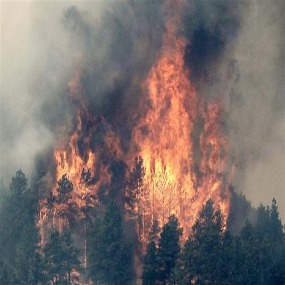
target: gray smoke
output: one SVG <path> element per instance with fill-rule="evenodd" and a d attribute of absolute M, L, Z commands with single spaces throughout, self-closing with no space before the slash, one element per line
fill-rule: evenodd
<path fill-rule="evenodd" d="M 273 1 L 248 1 L 247 11 L 244 15 L 239 36 L 233 50 L 233 55 L 236 60 L 236 65 L 239 71 L 239 79 L 235 86 L 228 103 L 230 144 L 238 165 L 238 174 L 235 181 L 236 189 L 243 192 L 247 198 L 253 201 L 255 206 L 260 203 L 271 204 L 272 198 L 276 197 L 280 212 L 284 222 L 285 216 L 285 99 L 285 75 L 284 71 L 285 61 L 285 24 L 284 19 L 285 1 Z"/>
<path fill-rule="evenodd" d="M 80 81 L 83 89 L 79 94 L 95 115 L 103 115 L 110 125 L 120 130 L 124 125 L 127 141 L 130 133 L 129 122 L 126 110 L 135 109 L 140 92 L 139 84 L 146 75 L 159 49 L 163 26 L 163 14 L 160 10 L 162 1 L 149 1 L 92 2 L 88 1 L 40 2 L 4 2 L 2 6 L 3 17 L 2 21 L 3 31 L 1 46 L 2 57 L 1 94 L 1 164 L 0 175 L 7 183 L 18 168 L 22 168 L 29 176 L 33 171 L 34 157 L 58 141 L 64 127 L 67 134 L 72 131 L 78 102 L 69 97 L 68 84 L 78 69 L 81 73 Z"/>
<path fill-rule="evenodd" d="M 93 113 L 106 119 L 108 124 L 120 135 L 124 149 L 128 149 L 128 143 L 133 124 L 137 119 L 138 100 L 141 95 L 139 86 L 158 54 L 165 25 L 166 16 L 162 6 L 165 1 L 140 0 L 121 0 L 123 1 L 2 2 L 1 71 L 1 128 L 0 175 L 6 183 L 19 167 L 30 176 L 34 169 L 34 158 L 59 140 L 64 125 L 67 133 L 72 131 L 78 103 L 70 98 L 67 86 L 77 69 L 81 69 L 82 97 Z M 280 0 L 267 1 L 201 0 L 190 0 L 186 2 L 183 32 L 188 41 L 185 59 L 200 95 L 210 99 L 219 98 L 225 102 L 225 129 L 230 139 L 231 159 L 237 168 L 236 178 L 233 183 L 236 190 L 243 193 L 257 205 L 261 202 L 268 204 L 274 196 L 277 200 L 284 221 L 285 218 L 284 183 L 285 131 L 284 48 L 285 44 L 284 1 Z"/>
<path fill-rule="evenodd" d="M 274 196 L 277 200 L 281 216 L 285 220 L 285 94 L 284 72 L 285 60 L 285 24 L 284 20 L 285 2 L 281 0 L 267 1 L 230 1 L 216 0 L 211 1 L 195 0 L 187 1 L 188 7 L 185 18 L 185 33 L 189 42 L 185 60 L 190 67 L 191 76 L 198 89 L 200 96 L 204 96 L 210 100 L 223 100 L 225 107 L 225 131 L 229 138 L 231 161 L 235 166 L 235 178 L 233 185 L 236 191 L 243 194 L 257 206 L 261 203 L 270 204 Z"/>

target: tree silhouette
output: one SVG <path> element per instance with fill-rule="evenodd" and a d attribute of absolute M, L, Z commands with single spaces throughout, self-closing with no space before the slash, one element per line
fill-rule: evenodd
<path fill-rule="evenodd" d="M 146 232 L 150 225 L 150 205 L 148 189 L 144 185 L 145 169 L 143 165 L 143 161 L 140 156 L 135 158 L 133 163 L 133 167 L 130 172 L 126 188 L 126 199 L 127 209 L 131 217 L 135 218 L 137 222 L 138 232 L 139 238 L 141 241 L 146 239 Z"/>
<path fill-rule="evenodd" d="M 162 228 L 158 245 L 157 257 L 158 263 L 158 277 L 159 281 L 163 284 L 167 284 L 170 279 L 171 272 L 175 266 L 179 256 L 180 252 L 180 238 L 182 235 L 182 230 L 179 226 L 178 219 L 173 215 L 171 215 L 168 221 Z"/>
<path fill-rule="evenodd" d="M 103 217 L 97 219 L 90 234 L 89 247 L 89 277 L 97 284 L 109 284 L 122 285 L 127 284 L 132 278 L 132 269 L 131 264 L 132 252 L 129 245 L 125 242 L 123 230 L 121 211 L 117 205 L 112 202 L 107 208 Z"/>
<path fill-rule="evenodd" d="M 219 284 L 221 281 L 221 272 L 222 268 L 221 263 L 223 223 L 223 219 L 220 210 L 215 211 L 213 202 L 209 199 L 200 212 L 197 220 L 193 226 L 191 234 L 185 244 L 182 254 L 182 262 L 185 276 L 188 283 L 197 282 L 197 284 L 204 284 L 208 282 L 211 284 Z"/>
<path fill-rule="evenodd" d="M 83 168 L 81 175 L 81 178 L 80 183 L 83 189 L 82 193 L 78 195 L 78 197 L 83 203 L 83 204 L 80 208 L 80 212 L 83 213 L 84 227 L 85 232 L 84 247 L 84 264 L 85 270 L 87 267 L 87 238 L 89 226 L 89 224 L 91 221 L 91 214 L 97 203 L 97 198 L 93 193 L 94 182 L 94 178 L 92 176 L 90 169 L 86 170 Z"/>
<path fill-rule="evenodd" d="M 52 230 L 48 240 L 46 244 L 43 249 L 44 257 L 47 269 L 47 280 L 53 284 L 71 284 L 71 273 L 73 269 L 78 270 L 80 269 L 79 252 L 72 244 L 71 236 L 69 232 L 65 231 L 61 234 L 56 230 Z"/>

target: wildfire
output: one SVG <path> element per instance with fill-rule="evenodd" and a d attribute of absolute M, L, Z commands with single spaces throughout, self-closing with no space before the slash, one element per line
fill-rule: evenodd
<path fill-rule="evenodd" d="M 191 81 L 189 72 L 184 64 L 185 39 L 181 36 L 177 38 L 177 31 L 179 27 L 179 9 L 170 19 L 165 37 L 161 55 L 150 71 L 149 75 L 143 85 L 143 89 L 149 100 L 150 108 L 133 132 L 133 143 L 139 146 L 139 155 L 143 158 L 145 169 L 145 187 L 151 202 L 150 210 L 152 219 L 156 219 L 162 226 L 171 214 L 176 214 L 187 235 L 188 230 L 195 221 L 200 210 L 207 200 L 211 198 L 216 206 L 220 207 L 226 221 L 229 211 L 229 194 L 223 176 L 226 165 L 227 143 L 221 128 L 222 106 L 221 102 L 204 102 L 198 95 Z M 200 131 L 198 151 L 200 155 L 199 161 L 194 161 L 194 149 L 193 136 L 195 126 L 198 122 L 198 118 L 203 121 L 203 130 Z M 170 10 L 174 11 L 173 3 L 168 2 Z M 150 229 L 143 229 L 142 239 L 147 234 L 143 231 Z M 199 172 L 194 170 L 198 164 Z"/>
<path fill-rule="evenodd" d="M 91 114 L 83 99 L 79 100 L 77 95 L 82 92 L 80 80 L 80 71 L 76 71 L 74 78 L 69 84 L 69 91 L 73 100 L 78 100 L 80 105 L 74 130 L 59 145 L 54 152 L 54 159 L 56 167 L 55 182 L 65 174 L 73 185 L 72 200 L 79 205 L 83 202 L 78 198 L 87 189 L 82 183 L 82 170 L 89 169 L 94 177 L 94 181 L 91 191 L 95 196 L 101 185 L 110 185 L 111 179 L 110 166 L 107 159 L 102 160 L 102 155 L 112 156 L 124 161 L 131 168 L 135 157 L 141 157 L 145 171 L 139 202 L 140 212 L 142 223 L 139 236 L 144 241 L 155 219 L 162 226 L 171 214 L 176 214 L 184 230 L 184 234 L 188 233 L 204 203 L 210 198 L 214 201 L 215 205 L 220 207 L 226 221 L 229 213 L 230 199 L 227 182 L 224 178 L 227 166 L 227 142 L 222 128 L 223 104 L 217 100 L 208 100 L 198 95 L 194 85 L 190 80 L 191 74 L 184 62 L 186 41 L 179 31 L 181 25 L 180 20 L 183 8 L 183 1 L 168 1 L 166 10 L 170 11 L 162 48 L 160 55 L 149 72 L 147 77 L 141 86 L 142 92 L 147 98 L 148 109 L 134 128 L 132 132 L 130 147 L 127 154 L 123 155 L 118 134 L 108 128 L 104 118 Z M 93 135 L 97 133 L 100 126 L 105 128 L 102 144 L 95 146 Z M 57 183 L 53 188 L 53 196 L 57 196 Z"/>
<path fill-rule="evenodd" d="M 106 157 L 111 156 L 114 160 L 122 155 L 120 142 L 115 133 L 111 130 L 103 117 L 91 114 L 84 100 L 80 79 L 80 72 L 77 68 L 73 78 L 68 85 L 69 89 L 70 98 L 79 108 L 76 119 L 74 130 L 67 135 L 65 134 L 53 153 L 54 163 L 56 167 L 55 172 L 54 183 L 50 197 L 41 202 L 41 211 L 39 225 L 41 232 L 41 236 L 44 237 L 44 227 L 57 227 L 60 231 L 63 226 L 70 226 L 70 223 L 66 217 L 63 217 L 61 213 L 70 211 L 69 205 L 72 206 L 77 219 L 83 218 L 81 209 L 85 207 L 86 199 L 87 195 L 93 195 L 98 202 L 97 193 L 100 188 L 105 185 L 110 185 L 111 176 L 108 163 L 102 163 L 102 156 L 107 161 Z M 58 203 L 59 193 L 59 181 L 64 177 L 73 184 L 68 203 Z M 94 141 L 94 135 L 98 134 L 98 141 L 96 147 Z"/>

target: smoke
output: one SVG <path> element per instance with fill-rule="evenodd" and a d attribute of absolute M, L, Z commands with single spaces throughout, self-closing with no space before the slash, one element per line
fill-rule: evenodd
<path fill-rule="evenodd" d="M 212 98 L 222 97 L 225 105 L 225 117 L 226 131 L 229 135 L 232 160 L 236 165 L 236 178 L 234 182 L 235 189 L 247 196 L 256 206 L 260 203 L 270 204 L 273 197 L 277 199 L 280 209 L 281 217 L 285 217 L 284 199 L 285 171 L 284 159 L 285 153 L 285 128 L 284 112 L 285 108 L 284 85 L 284 16 L 284 1 L 255 1 L 237 2 L 214 1 L 209 5 L 202 1 L 198 2 L 192 3 L 194 12 L 197 8 L 202 17 L 192 18 L 193 23 L 192 27 L 199 27 L 190 33 L 189 48 L 188 56 L 193 78 L 198 82 L 199 93 Z"/>
<path fill-rule="evenodd" d="M 187 1 L 188 7 L 185 17 L 185 34 L 189 42 L 185 60 L 190 67 L 191 77 L 196 85 L 200 95 L 210 100 L 214 99 L 223 101 L 225 108 L 225 124 L 224 129 L 229 138 L 231 161 L 235 166 L 235 179 L 232 184 L 238 192 L 244 194 L 256 207 L 259 203 L 270 204 L 273 197 L 277 199 L 283 221 L 285 217 L 285 199 L 284 195 L 285 177 L 285 95 L 284 74 L 285 58 L 284 1 L 222 1 L 218 0 L 210 1 L 194 1 Z"/>
<path fill-rule="evenodd" d="M 159 49 L 163 25 L 163 16 L 160 10 L 162 1 L 126 1 L 103 3 L 103 1 L 91 2 L 66 1 L 62 2 L 3 2 L 2 9 L 3 14 L 1 51 L 2 55 L 1 96 L 1 177 L 8 181 L 18 168 L 22 168 L 29 176 L 33 170 L 34 157 L 42 151 L 57 142 L 64 126 L 68 134 L 72 129 L 78 102 L 69 96 L 68 84 L 79 69 L 82 89 L 79 95 L 94 114 L 104 116 L 110 124 L 115 124 L 118 129 L 123 128 L 128 142 L 128 118 L 129 114 L 126 110 L 134 109 L 138 103 L 139 84 L 147 73 Z"/>
<path fill-rule="evenodd" d="M 187 63 L 191 66 L 191 76 L 194 81 L 201 79 L 206 80 L 210 80 L 216 72 L 217 66 L 225 56 L 225 51 L 234 44 L 237 38 L 241 22 L 241 17 L 245 8 L 243 1 L 229 0 L 230 1 L 218 0 L 209 1 L 203 0 L 193 0 L 191 1 L 186 1 L 186 10 L 184 18 L 184 33 L 188 40 L 188 45 L 185 58 Z"/>
<path fill-rule="evenodd" d="M 123 149 L 127 151 L 132 129 L 139 117 L 137 110 L 141 108 L 139 113 L 144 114 L 148 105 L 138 105 L 141 94 L 140 84 L 147 75 L 160 50 L 167 14 L 162 7 L 165 1 L 153 1 L 125 0 L 118 1 L 8 2 L 2 2 L 1 83 L 1 130 L 0 175 L 6 183 L 19 167 L 30 176 L 34 169 L 34 158 L 48 148 L 56 144 L 62 135 L 63 126 L 67 135 L 73 130 L 79 102 L 70 96 L 70 82 L 79 72 L 80 90 L 78 95 L 93 113 L 106 119 L 108 126 L 120 135 Z M 284 92 L 284 43 L 284 0 L 262 1 L 188 0 L 186 4 L 182 31 L 188 42 L 185 60 L 190 69 L 190 73 L 200 95 L 209 99 L 220 98 L 225 103 L 225 131 L 229 137 L 232 162 L 236 164 L 236 178 L 233 184 L 238 191 L 243 193 L 257 205 L 261 202 L 270 203 L 273 196 L 277 199 L 283 219 L 285 219 L 284 182 L 285 173 L 284 164 L 285 147 Z"/>
<path fill-rule="evenodd" d="M 7 182 L 10 177 L 20 167 L 31 173 L 34 154 L 42 149 L 42 146 L 51 141 L 51 135 L 48 130 L 35 120 L 35 113 L 40 103 L 40 99 L 32 97 L 30 90 L 32 79 L 36 74 L 37 69 L 40 66 L 36 63 L 38 54 L 36 51 L 38 46 L 33 46 L 30 33 L 32 24 L 29 17 L 31 12 L 30 3 L 4 2 L 0 4 L 2 9 L 1 28 L 1 103 L 0 107 L 1 121 L 1 157 L 0 169 L 1 177 Z M 36 68 L 32 72 L 30 68 L 32 63 L 35 63 Z M 20 3 L 21 9 L 18 8 Z"/>
<path fill-rule="evenodd" d="M 62 11 L 66 5 L 62 3 L 50 3 L 24 1 L 20 2 L 4 1 L 1 5 L 2 11 L 1 28 L 1 107 L 1 163 L 0 176 L 7 182 L 17 169 L 22 168 L 29 177 L 33 173 L 34 157 L 54 142 L 56 134 L 51 126 L 59 124 L 63 117 L 68 117 L 68 111 L 69 107 L 64 100 L 64 92 L 66 84 L 71 77 L 77 49 L 70 47 L 68 37 L 62 23 Z"/>
<path fill-rule="evenodd" d="M 273 197 L 277 199 L 281 216 L 285 220 L 285 199 L 284 195 L 285 179 L 285 165 L 284 161 L 285 155 L 285 88 L 284 81 L 285 75 L 284 71 L 285 61 L 285 24 L 284 19 L 285 5 L 284 1 L 249 1 L 247 12 L 244 16 L 239 36 L 233 51 L 240 77 L 233 90 L 228 107 L 230 144 L 234 155 L 238 163 L 238 174 L 235 183 L 236 189 L 243 192 L 256 206 L 260 203 L 270 204 Z"/>

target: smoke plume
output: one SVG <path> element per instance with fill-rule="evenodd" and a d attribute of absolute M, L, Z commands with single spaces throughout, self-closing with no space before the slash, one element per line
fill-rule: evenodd
<path fill-rule="evenodd" d="M 45 151 L 57 144 L 63 133 L 67 136 L 74 130 L 79 103 L 76 98 L 71 98 L 69 90 L 73 88 L 92 112 L 107 121 L 103 128 L 109 128 L 119 134 L 123 151 L 127 153 L 133 127 L 148 106 L 147 102 L 142 107 L 139 100 L 143 95 L 140 85 L 147 75 L 152 65 L 159 54 L 168 15 L 164 8 L 164 1 L 121 0 L 112 1 L 28 2 L 2 2 L 1 83 L 1 161 L 0 176 L 7 182 L 17 169 L 21 168 L 30 176 L 35 168 L 34 160 L 40 154 L 44 154 L 44 159 L 50 158 L 50 153 Z M 284 63 L 285 57 L 284 0 L 262 1 L 188 0 L 185 4 L 181 33 L 187 38 L 185 62 L 199 94 L 207 100 L 219 98 L 225 106 L 224 121 L 224 130 L 229 139 L 231 161 L 236 167 L 233 185 L 237 191 L 244 193 L 256 205 L 261 202 L 270 203 L 273 196 L 277 199 L 283 219 L 285 215 L 284 187 L 285 125 L 284 112 L 285 108 Z M 75 79 L 78 72 L 80 87 Z"/>

